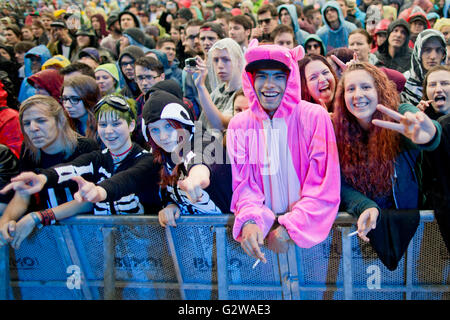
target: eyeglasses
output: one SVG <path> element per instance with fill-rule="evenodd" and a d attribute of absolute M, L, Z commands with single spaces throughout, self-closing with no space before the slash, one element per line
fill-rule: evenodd
<path fill-rule="evenodd" d="M 194 35 L 190 35 L 186 37 L 188 40 L 193 41 L 200 36 L 198 35 L 200 34 L 196 34 Z"/>
<path fill-rule="evenodd" d="M 63 103 L 67 102 L 68 101 L 72 104 L 74 105 L 79 103 L 83 100 L 80 97 L 76 96 L 62 96 L 61 99 Z"/>
<path fill-rule="evenodd" d="M 152 81 L 157 78 L 161 76 L 160 75 L 159 73 L 157 76 L 147 75 L 136 75 L 136 80 L 140 82 L 145 81 L 143 80 Z"/>
<path fill-rule="evenodd" d="M 94 113 L 97 113 L 103 105 L 107 104 L 117 110 L 124 112 L 129 112 L 133 119 L 134 118 L 135 118 L 133 113 L 128 103 L 123 97 L 114 95 L 108 95 L 101 99 L 94 107 Z"/>
<path fill-rule="evenodd" d="M 319 49 L 320 47 L 320 45 L 318 44 L 308 44 L 307 46 L 306 44 L 306 49 Z"/>
<path fill-rule="evenodd" d="M 129 65 L 132 66 L 133 66 L 135 62 L 134 60 L 129 60 L 131 61 L 121 61 L 120 64 L 121 67 L 125 67 Z"/>
<path fill-rule="evenodd" d="M 260 25 L 265 24 L 270 24 L 272 20 L 272 18 L 266 18 L 268 19 L 264 19 L 258 20 L 258 24 Z"/>

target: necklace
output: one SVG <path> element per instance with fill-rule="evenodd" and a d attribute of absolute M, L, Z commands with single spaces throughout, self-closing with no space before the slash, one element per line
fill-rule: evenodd
<path fill-rule="evenodd" d="M 127 154 L 132 148 L 132 144 L 127 150 L 122 153 L 118 154 L 115 154 L 110 151 L 110 153 L 112 157 L 114 162 L 120 162 L 121 160 L 120 158 Z"/>

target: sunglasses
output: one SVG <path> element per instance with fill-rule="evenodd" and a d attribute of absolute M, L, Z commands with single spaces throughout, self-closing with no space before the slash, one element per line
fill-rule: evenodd
<path fill-rule="evenodd" d="M 318 44 L 308 44 L 307 46 L 306 44 L 306 49 L 319 49 L 320 47 L 320 45 Z"/>
<path fill-rule="evenodd" d="M 258 20 L 258 24 L 260 25 L 265 24 L 270 24 L 272 20 L 272 18 L 266 18 L 268 19 L 264 19 Z"/>
<path fill-rule="evenodd" d="M 120 66 L 123 67 L 125 67 L 129 65 L 133 67 L 135 63 L 135 61 L 133 60 L 129 61 L 120 62 Z"/>
<path fill-rule="evenodd" d="M 113 95 L 108 95 L 101 99 L 94 107 L 94 113 L 98 112 L 102 106 L 106 104 L 117 110 L 124 112 L 129 112 L 133 119 L 135 118 L 133 113 L 127 101 L 123 98 L 119 96 Z"/>

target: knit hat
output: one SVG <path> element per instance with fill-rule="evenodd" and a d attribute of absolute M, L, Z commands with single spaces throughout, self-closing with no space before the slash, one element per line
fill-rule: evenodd
<path fill-rule="evenodd" d="M 83 57 L 88 57 L 97 62 L 98 63 L 100 63 L 100 55 L 97 49 L 92 47 L 87 47 L 83 49 L 82 49 L 79 54 L 78 57 L 80 59 Z"/>
<path fill-rule="evenodd" d="M 116 91 L 119 87 L 119 83 L 120 79 L 119 76 L 119 72 L 117 68 L 116 64 L 112 63 L 106 63 L 108 64 L 103 64 L 99 66 L 95 69 L 95 72 L 100 71 L 104 71 L 111 75 L 116 82 Z"/>
<path fill-rule="evenodd" d="M 65 56 L 61 55 L 56 55 L 54 56 L 48 60 L 43 64 L 41 69 L 44 70 L 45 70 L 52 66 L 58 66 L 59 68 L 63 68 L 71 64 L 70 63 L 70 62 Z"/>

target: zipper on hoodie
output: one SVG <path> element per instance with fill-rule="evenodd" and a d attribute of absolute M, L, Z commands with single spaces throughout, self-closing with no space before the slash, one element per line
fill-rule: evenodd
<path fill-rule="evenodd" d="M 392 182 L 392 189 L 393 197 L 396 209 L 398 209 L 398 206 L 395 194 L 395 186 L 397 179 L 397 175 L 395 165 L 394 166 L 394 175 L 392 179 L 391 178 Z"/>

